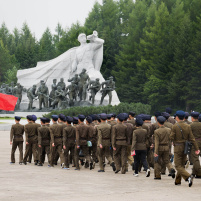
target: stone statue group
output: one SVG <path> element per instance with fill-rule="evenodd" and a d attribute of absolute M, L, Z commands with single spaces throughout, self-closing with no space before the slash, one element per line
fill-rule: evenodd
<path fill-rule="evenodd" d="M 19 110 L 20 108 L 20 104 L 22 100 L 22 92 L 26 92 L 29 100 L 28 110 L 34 110 L 33 103 L 38 97 L 39 103 L 39 111 L 43 108 L 50 109 L 64 109 L 68 107 L 74 106 L 75 102 L 86 101 L 91 101 L 91 104 L 94 105 L 96 95 L 99 90 L 102 94 L 100 102 L 101 106 L 106 95 L 110 96 L 109 97 L 109 104 L 111 104 L 112 98 L 112 92 L 115 88 L 115 82 L 113 81 L 113 77 L 109 77 L 109 79 L 101 83 L 100 82 L 98 77 L 94 80 L 90 80 L 90 76 L 86 73 L 86 69 L 83 68 L 81 74 L 76 74 L 71 78 L 66 81 L 71 82 L 67 87 L 62 77 L 57 84 L 57 79 L 53 79 L 53 84 L 52 82 L 50 94 L 48 88 L 44 80 L 40 80 L 40 85 L 38 88 L 34 85 L 28 89 L 25 88 L 18 83 L 17 83 L 15 87 L 13 81 L 10 86 L 7 84 L 2 84 L 0 89 L 0 93 L 9 94 L 18 97 L 18 100 L 16 105 L 16 109 Z M 89 100 L 87 100 L 87 93 L 89 93 Z"/>

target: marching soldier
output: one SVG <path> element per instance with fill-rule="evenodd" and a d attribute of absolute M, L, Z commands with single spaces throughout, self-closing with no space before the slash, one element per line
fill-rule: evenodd
<path fill-rule="evenodd" d="M 168 122 L 172 123 L 174 125 L 176 122 L 176 120 L 170 116 L 168 119 Z M 168 107 L 167 109 L 166 107 L 166 112 L 170 114 L 172 113 L 172 109 Z"/>
<path fill-rule="evenodd" d="M 199 148 L 196 142 L 194 137 L 190 126 L 185 123 L 184 122 L 183 120 L 185 116 L 185 112 L 180 110 L 176 112 L 176 121 L 179 123 L 174 124 L 171 132 L 170 139 L 174 144 L 174 159 L 175 167 L 177 171 L 177 173 L 175 181 L 175 185 L 177 185 L 181 184 L 181 178 L 182 178 L 189 183 L 189 187 L 191 187 L 193 183 L 193 175 L 191 175 L 186 171 L 184 167 L 186 160 L 187 155 L 185 153 L 184 155 L 185 141 L 187 140 L 193 143 L 195 152 L 195 153 L 197 156 L 200 152 Z"/>
<path fill-rule="evenodd" d="M 110 125 L 106 123 L 107 116 L 106 114 L 102 114 L 100 115 L 101 123 L 97 126 L 98 138 L 97 147 L 97 151 L 99 159 L 99 162 L 100 170 L 97 171 L 100 172 L 105 172 L 104 169 L 103 162 L 104 158 L 102 157 L 106 157 L 113 169 L 114 172 L 116 169 L 114 162 L 112 159 L 110 152 L 111 138 L 111 125 Z"/>
<path fill-rule="evenodd" d="M 131 149 L 132 152 L 135 152 L 134 157 L 134 171 L 135 169 L 134 176 L 137 177 L 138 177 L 138 173 L 140 162 L 141 162 L 143 166 L 145 171 L 146 171 L 146 177 L 149 177 L 150 175 L 150 170 L 148 166 L 147 159 L 146 161 L 147 149 L 148 137 L 148 133 L 146 129 L 143 129 L 142 124 L 143 126 L 143 121 L 141 118 L 137 117 L 136 120 L 136 128 L 133 132 L 132 146 Z"/>
<path fill-rule="evenodd" d="M 79 163 L 79 153 L 81 149 L 83 153 L 85 158 L 86 158 L 85 168 L 86 168 L 90 165 L 89 164 L 91 161 L 89 154 L 89 149 L 87 145 L 88 138 L 89 132 L 89 127 L 86 125 L 84 123 L 85 116 L 83 115 L 78 115 L 78 120 L 79 124 L 76 128 L 76 140 L 75 157 L 76 169 L 74 170 L 80 170 Z"/>
<path fill-rule="evenodd" d="M 61 168 L 64 168 L 64 157 L 62 149 L 63 145 L 63 141 L 62 137 L 63 133 L 63 127 L 57 123 L 58 117 L 57 115 L 52 115 L 52 120 L 53 124 L 50 127 L 51 144 L 50 146 L 52 146 L 51 151 L 51 161 L 49 167 L 53 167 L 55 165 L 53 165 L 55 157 L 55 154 L 58 153 L 61 161 Z"/>
<path fill-rule="evenodd" d="M 22 165 L 23 159 L 23 138 L 24 130 L 24 126 L 20 124 L 20 121 L 21 117 L 15 116 L 15 123 L 17 124 L 12 125 L 10 133 L 10 144 L 12 145 L 11 156 L 11 162 L 10 162 L 11 164 L 15 163 L 15 152 L 18 146 L 19 150 L 19 164 Z"/>
<path fill-rule="evenodd" d="M 127 152 L 128 140 L 128 135 L 127 126 L 122 123 L 125 118 L 123 113 L 122 113 L 117 116 L 117 124 L 112 127 L 112 145 L 114 152 L 113 152 L 115 164 L 116 164 L 116 169 L 115 173 L 117 173 L 121 170 L 121 173 L 124 174 L 126 173 Z M 121 166 L 122 167 L 122 171 L 121 168 Z"/>
<path fill-rule="evenodd" d="M 160 180 L 161 178 L 161 161 L 166 165 L 173 179 L 174 177 L 175 179 L 175 171 L 173 168 L 172 164 L 170 163 L 169 156 L 169 138 L 171 131 L 171 129 L 164 126 L 164 122 L 166 121 L 166 118 L 162 116 L 158 116 L 157 120 L 159 127 L 159 128 L 154 131 L 155 144 L 155 148 L 154 157 L 158 157 L 158 159 L 156 163 L 155 161 L 154 167 L 155 177 L 154 179 Z"/>
<path fill-rule="evenodd" d="M 38 161 L 38 154 L 37 149 L 38 143 L 37 145 L 38 137 L 38 126 L 33 123 L 32 120 L 32 115 L 28 115 L 27 118 L 28 124 L 26 124 L 24 128 L 25 132 L 26 140 L 26 148 L 24 157 L 23 162 L 26 166 L 27 162 L 27 159 L 29 155 L 30 151 L 32 151 L 34 158 L 35 165 L 37 165 Z"/>
<path fill-rule="evenodd" d="M 75 146 L 76 132 L 76 128 L 70 124 L 73 122 L 73 118 L 69 116 L 68 116 L 66 117 L 67 125 L 63 130 L 63 146 L 65 158 L 65 169 L 70 169 L 69 167 L 70 163 L 69 158 L 70 160 L 69 152 L 69 150 L 74 164 L 75 164 Z"/>
<path fill-rule="evenodd" d="M 128 120 L 129 118 L 128 123 L 134 124 L 132 125 L 135 126 L 135 121 L 134 116 L 135 118 L 135 112 L 130 111 L 129 114 L 129 116 Z"/>
<path fill-rule="evenodd" d="M 190 126 L 192 130 L 193 136 L 195 137 L 195 141 L 197 142 L 199 150 L 201 149 L 201 124 L 198 120 L 199 114 L 199 112 L 193 112 L 192 111 L 191 116 L 192 124 L 191 122 Z M 192 174 L 195 175 L 195 178 L 201 178 L 201 168 L 199 159 L 199 155 L 195 154 L 195 148 L 193 145 L 191 152 L 190 157 L 192 160 L 193 165 L 193 169 Z"/>
<path fill-rule="evenodd" d="M 44 158 L 43 153 L 46 153 L 48 158 L 48 162 L 50 163 L 50 132 L 49 127 L 46 126 L 46 118 L 42 118 L 40 119 L 41 121 L 41 127 L 38 128 L 38 144 L 39 150 L 38 148 L 39 152 L 39 162 L 38 166 L 42 166 L 44 162 Z"/>

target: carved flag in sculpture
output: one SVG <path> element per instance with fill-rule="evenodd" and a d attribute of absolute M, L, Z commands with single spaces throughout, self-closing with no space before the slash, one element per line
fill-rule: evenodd
<path fill-rule="evenodd" d="M 8 95 L 0 93 L 0 110 L 13 111 L 14 111 L 18 98 L 12 95 Z"/>

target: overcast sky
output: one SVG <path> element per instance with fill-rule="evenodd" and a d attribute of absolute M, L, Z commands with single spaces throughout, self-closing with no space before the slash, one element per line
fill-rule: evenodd
<path fill-rule="evenodd" d="M 97 1 L 102 4 L 102 0 L 0 0 L 0 26 L 4 21 L 7 27 L 11 32 L 16 27 L 19 29 L 21 29 L 23 23 L 26 21 L 32 33 L 34 33 L 37 39 L 41 39 L 40 38 L 48 26 L 53 34 L 58 22 L 62 25 L 63 28 L 70 27 L 72 23 L 76 23 L 78 21 L 83 25 L 88 14 L 92 9 L 95 2 Z"/>

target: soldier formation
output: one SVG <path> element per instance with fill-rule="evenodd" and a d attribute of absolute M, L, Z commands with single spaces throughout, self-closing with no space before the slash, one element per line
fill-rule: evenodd
<path fill-rule="evenodd" d="M 192 123 L 187 120 L 189 115 L 183 111 L 177 111 L 174 118 L 170 117 L 171 109 L 167 107 L 166 112 L 156 112 L 155 117 L 156 123 L 151 124 L 151 115 L 142 114 L 135 116 L 134 112 L 115 114 L 107 114 L 103 113 L 98 115 L 93 114 L 86 117 L 82 114 L 77 117 L 64 116 L 63 114 L 51 116 L 52 125 L 49 118 L 40 118 L 41 124 L 35 123 L 37 116 L 28 114 L 27 119 L 28 123 L 24 126 L 20 124 L 20 117 L 15 117 L 16 124 L 12 125 L 10 136 L 10 144 L 12 144 L 11 159 L 11 164 L 15 163 L 15 151 L 18 146 L 20 152 L 19 161 L 20 165 L 31 162 L 32 153 L 35 165 L 43 167 L 46 153 L 48 160 L 48 167 L 54 167 L 60 158 L 62 169 L 70 169 L 70 163 L 77 171 L 83 166 L 91 170 L 95 168 L 96 163 L 100 163 L 98 172 L 105 172 L 106 158 L 116 175 L 120 172 L 125 175 L 130 164 L 136 178 L 144 167 L 145 176 L 149 177 L 151 172 L 150 169 L 154 168 L 154 180 L 161 180 L 161 176 L 166 174 L 166 166 L 169 170 L 168 176 L 175 178 L 175 185 L 181 185 L 181 178 L 188 182 L 190 188 L 193 183 L 193 178 L 201 178 L 201 170 L 199 158 L 201 146 L 201 114 L 192 111 L 191 116 Z M 185 152 L 184 154 L 186 140 L 192 142 L 192 149 L 188 156 Z M 191 175 L 185 170 L 190 162 L 193 166 Z M 26 145 L 24 159 L 23 156 L 23 137 L 24 131 Z M 62 88 L 63 83 L 58 87 Z M 174 147 L 174 154 L 172 151 Z"/>
<path fill-rule="evenodd" d="M 100 104 L 101 106 L 106 95 L 110 96 L 109 97 L 109 104 L 111 104 L 112 98 L 112 92 L 115 88 L 115 82 L 113 81 L 113 77 L 108 78 L 110 79 L 102 83 L 99 82 L 99 77 L 95 80 L 90 80 L 85 68 L 79 75 L 77 73 L 72 79 L 68 79 L 68 82 L 70 82 L 70 85 L 66 86 L 63 78 L 61 78 L 57 85 L 57 79 L 53 79 L 53 84 L 51 85 L 51 89 L 50 94 L 48 88 L 43 80 L 41 80 L 40 85 L 37 90 L 37 86 L 35 85 L 28 89 L 26 89 L 18 83 L 17 83 L 15 88 L 13 81 L 10 86 L 3 83 L 0 89 L 0 93 L 11 95 L 18 97 L 18 101 L 16 107 L 18 111 L 20 108 L 20 104 L 22 100 L 22 92 L 27 92 L 27 96 L 29 101 L 28 108 L 26 109 L 31 110 L 36 108 L 33 106 L 33 102 L 38 99 L 39 101 L 39 111 L 43 108 L 50 109 L 64 109 L 73 106 L 76 101 L 87 101 L 87 92 L 90 92 L 89 100 L 93 106 L 95 102 L 95 96 L 99 90 L 102 94 Z"/>

